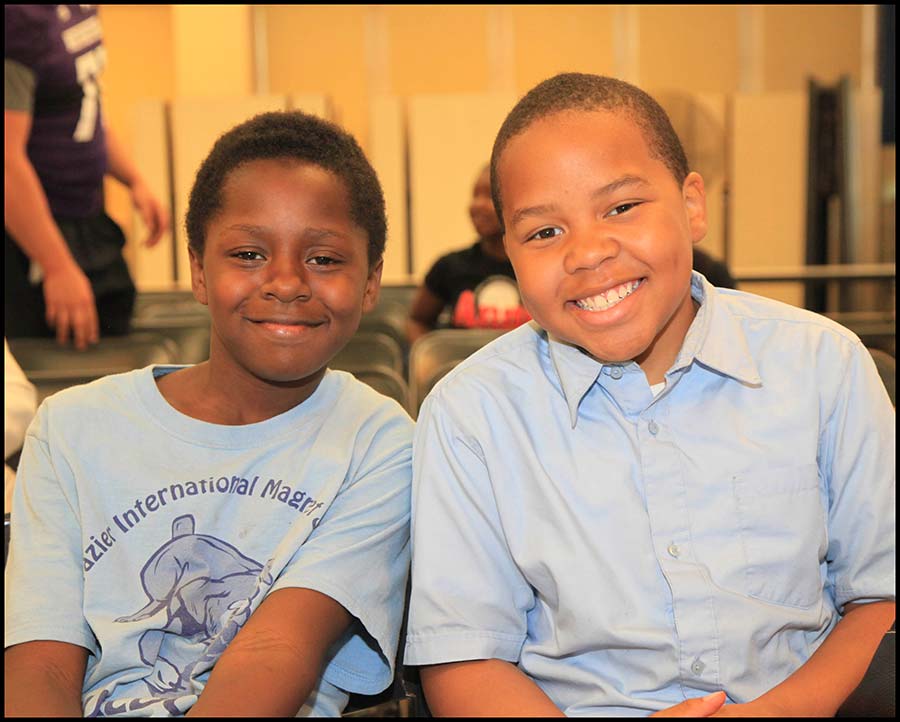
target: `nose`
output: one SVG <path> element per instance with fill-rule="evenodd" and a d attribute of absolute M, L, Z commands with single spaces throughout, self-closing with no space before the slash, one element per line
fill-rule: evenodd
<path fill-rule="evenodd" d="M 284 256 L 273 256 L 267 265 L 265 278 L 261 290 L 264 296 L 286 303 L 310 298 L 311 292 L 308 275 L 309 271 L 302 259 L 295 259 Z"/>
<path fill-rule="evenodd" d="M 618 255 L 620 248 L 620 242 L 607 232 L 588 229 L 578 231 L 570 231 L 566 246 L 564 261 L 564 270 L 571 275 L 582 270 L 592 270 L 597 268 L 605 261 Z"/>

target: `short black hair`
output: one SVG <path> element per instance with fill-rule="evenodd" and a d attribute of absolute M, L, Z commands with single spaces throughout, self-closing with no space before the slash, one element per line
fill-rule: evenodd
<path fill-rule="evenodd" d="M 185 224 L 189 246 L 202 257 L 207 225 L 222 206 L 222 189 L 229 173 L 245 163 L 265 159 L 286 159 L 315 165 L 335 174 L 345 184 L 349 197 L 351 218 L 367 235 L 369 268 L 373 267 L 383 256 L 386 241 L 387 223 L 383 192 L 376 173 L 354 137 L 333 123 L 299 111 L 284 111 L 259 114 L 233 128 L 219 137 L 198 171 L 190 195 Z"/>
<path fill-rule="evenodd" d="M 562 73 L 541 82 L 520 99 L 507 116 L 499 131 L 493 147 L 491 159 L 491 185 L 493 202 L 502 228 L 503 220 L 499 179 L 497 171 L 500 157 L 509 142 L 536 121 L 563 111 L 623 111 L 631 117 L 644 134 L 652 156 L 662 161 L 681 186 L 689 172 L 688 162 L 682 145 L 665 111 L 650 95 L 629 83 L 610 77 L 580 73 Z"/>

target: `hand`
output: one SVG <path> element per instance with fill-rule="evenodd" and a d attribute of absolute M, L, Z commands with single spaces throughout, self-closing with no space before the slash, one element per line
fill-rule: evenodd
<path fill-rule="evenodd" d="M 94 295 L 89 281 L 81 269 L 74 262 L 52 270 L 44 272 L 43 287 L 46 309 L 46 322 L 51 327 L 55 327 L 57 342 L 62 345 L 66 345 L 71 330 L 75 347 L 80 350 L 86 349 L 89 343 L 97 343 L 99 336 L 99 323 Z"/>
<path fill-rule="evenodd" d="M 718 711 L 723 708 L 726 696 L 722 690 L 700 698 L 690 699 L 676 705 L 654 713 L 649 716 L 656 717 L 702 717 L 715 716 Z M 732 707 L 741 705 L 729 705 Z"/>
<path fill-rule="evenodd" d="M 169 224 L 168 213 L 151 192 L 143 181 L 137 181 L 131 187 L 131 196 L 133 205 L 140 215 L 148 230 L 148 236 L 144 242 L 146 247 L 152 247 L 159 241 L 162 235 L 168 228 Z"/>

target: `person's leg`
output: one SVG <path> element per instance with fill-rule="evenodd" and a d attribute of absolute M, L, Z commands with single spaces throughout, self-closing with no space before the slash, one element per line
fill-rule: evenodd
<path fill-rule="evenodd" d="M 119 227 L 106 213 L 83 221 L 60 223 L 60 227 L 73 253 L 89 279 L 95 296 L 101 337 L 127 334 L 130 330 L 136 292 L 127 264 L 122 253 L 126 238 Z"/>
<path fill-rule="evenodd" d="M 54 336 L 54 331 L 46 324 L 43 290 L 41 284 L 33 285 L 28 280 L 30 261 L 10 235 L 5 233 L 4 283 L 4 335 L 9 338 Z"/>

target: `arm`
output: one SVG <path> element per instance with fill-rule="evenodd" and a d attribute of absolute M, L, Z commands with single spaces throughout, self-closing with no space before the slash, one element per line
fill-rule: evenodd
<path fill-rule="evenodd" d="M 407 335 L 411 343 L 421 336 L 430 331 L 434 330 L 438 318 L 445 305 L 443 300 L 423 285 L 419 289 L 411 304 L 409 317 L 407 321 Z"/>
<path fill-rule="evenodd" d="M 342 606 L 328 596 L 312 590 L 297 588 L 286 588 L 275 591 L 262 602 L 216 663 L 207 685 L 187 716 L 294 716 L 306 700 L 319 679 L 328 650 L 350 625 L 352 617 Z"/>
<path fill-rule="evenodd" d="M 451 663 L 422 667 L 420 673 L 422 684 L 431 713 L 437 717 L 447 716 L 462 717 L 472 716 L 561 717 L 565 716 L 535 682 L 522 672 L 512 663 L 497 659 L 488 659 Z"/>
<path fill-rule="evenodd" d="M 496 659 L 488 659 L 429 666 L 421 668 L 421 679 L 430 710 L 435 717 L 450 716 L 458 717 L 479 716 L 502 717 L 561 717 L 565 716 L 535 682 L 511 663 Z M 651 715 L 662 717 L 709 717 L 723 706 L 725 693 L 717 692 L 702 698 L 691 699 Z"/>
<path fill-rule="evenodd" d="M 79 717 L 83 716 L 81 697 L 88 652 L 85 648 L 69 643 L 53 641 L 32 641 L 10 647 L 4 652 L 4 716 L 30 716 Z"/>
<path fill-rule="evenodd" d="M 26 147 L 31 128 L 32 117 L 29 112 L 4 110 L 4 162 L 5 174 L 4 197 L 5 227 L 25 254 L 43 269 L 47 324 L 56 328 L 58 343 L 65 344 L 71 329 L 76 348 L 85 349 L 88 343 L 95 343 L 99 335 L 97 313 L 93 292 L 87 278 L 73 257 L 64 238 L 52 217 L 48 201 L 35 171 L 27 156 Z"/>
<path fill-rule="evenodd" d="M 169 225 L 168 213 L 154 196 L 134 165 L 116 135 L 109 126 L 105 127 L 108 163 L 108 174 L 130 189 L 132 202 L 148 230 L 148 236 L 144 242 L 147 247 L 151 247 L 157 243 Z"/>
<path fill-rule="evenodd" d="M 834 716 L 840 706 L 861 682 L 883 636 L 893 622 L 895 615 L 895 603 L 886 601 L 863 604 L 846 604 L 844 616 L 828 637 L 805 664 L 783 682 L 750 703 L 725 706 L 717 716 Z"/>

